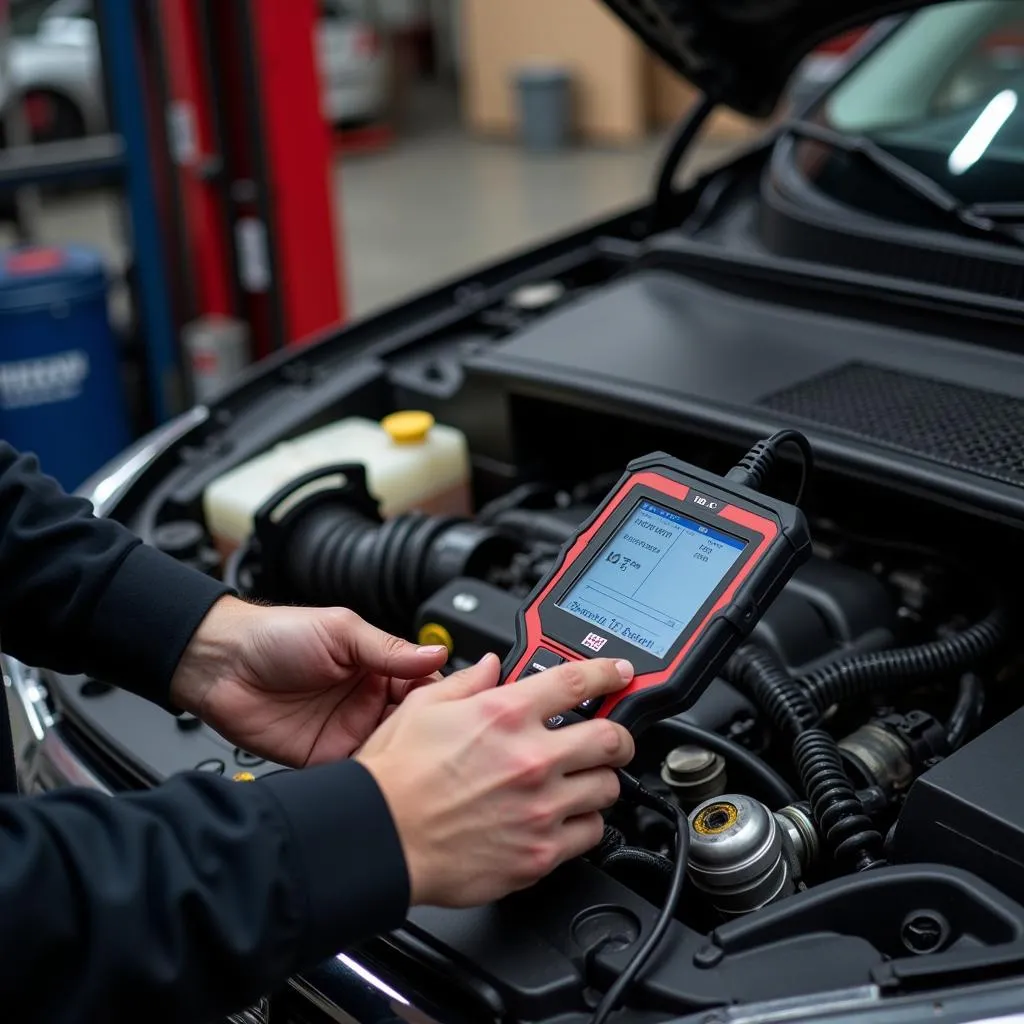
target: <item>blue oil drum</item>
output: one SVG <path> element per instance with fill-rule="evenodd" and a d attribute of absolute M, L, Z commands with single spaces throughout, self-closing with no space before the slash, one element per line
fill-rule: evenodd
<path fill-rule="evenodd" d="M 23 247 L 0 252 L 0 436 L 22 452 L 35 452 L 44 472 L 58 479 L 67 490 L 73 489 L 131 442 L 131 434 L 117 355 L 117 342 L 108 315 L 108 281 L 101 255 L 87 247 L 71 246 L 55 248 Z"/>

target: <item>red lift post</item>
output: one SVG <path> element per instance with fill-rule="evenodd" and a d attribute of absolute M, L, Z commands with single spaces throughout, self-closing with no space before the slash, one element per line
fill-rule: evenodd
<path fill-rule="evenodd" d="M 199 314 L 233 314 L 249 323 L 256 358 L 287 345 L 300 345 L 345 318 L 345 306 L 339 285 L 340 272 L 334 192 L 337 182 L 330 129 L 323 117 L 315 40 L 317 9 L 316 0 L 160 0 L 170 102 L 169 115 L 175 160 L 178 164 Z"/>

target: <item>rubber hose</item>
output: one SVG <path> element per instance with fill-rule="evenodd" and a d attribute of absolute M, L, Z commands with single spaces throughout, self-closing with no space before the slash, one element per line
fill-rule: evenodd
<path fill-rule="evenodd" d="M 455 577 L 475 574 L 509 544 L 496 530 L 463 520 L 410 513 L 377 523 L 354 509 L 334 505 L 315 508 L 293 529 L 282 559 L 289 598 L 311 605 L 345 605 L 380 624 L 402 622 L 412 615 L 424 599 Z"/>
<path fill-rule="evenodd" d="M 985 695 L 983 683 L 979 677 L 973 673 L 967 673 L 961 677 L 957 699 L 947 724 L 947 741 L 951 751 L 958 749 L 973 733 L 978 724 L 984 707 Z"/>
<path fill-rule="evenodd" d="M 879 855 L 882 844 L 881 836 L 865 813 L 862 805 L 846 774 L 836 740 L 823 729 L 807 729 L 798 736 L 793 745 L 793 757 L 820 833 L 840 864 L 861 871 L 884 863 Z"/>
<path fill-rule="evenodd" d="M 696 745 L 719 754 L 730 764 L 739 767 L 760 785 L 759 797 L 772 809 L 778 809 L 798 800 L 798 795 L 791 785 L 769 765 L 744 747 L 722 735 L 701 728 L 678 717 L 662 721 L 651 727 L 650 732 L 656 736 L 660 733 L 668 736 L 674 745 Z"/>
<path fill-rule="evenodd" d="M 998 647 L 1007 633 L 1007 619 L 1004 611 L 998 607 L 984 619 L 954 635 L 911 647 L 874 651 L 837 661 L 798 679 L 797 683 L 821 714 L 833 705 L 901 684 L 917 682 L 968 670 L 975 667 Z"/>
<path fill-rule="evenodd" d="M 805 693 L 773 655 L 763 648 L 748 644 L 740 648 L 730 659 L 723 672 L 723 676 L 748 694 L 763 712 L 776 730 L 785 736 L 794 737 L 817 722 L 820 716 Z"/>

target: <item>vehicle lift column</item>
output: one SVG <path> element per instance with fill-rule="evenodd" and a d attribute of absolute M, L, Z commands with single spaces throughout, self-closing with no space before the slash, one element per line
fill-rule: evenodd
<path fill-rule="evenodd" d="M 174 163 L 184 222 L 185 256 L 181 263 L 192 275 L 188 319 L 217 314 L 239 318 L 248 324 L 255 358 L 304 342 L 345 318 L 345 305 L 339 284 L 341 270 L 334 199 L 336 180 L 330 128 L 322 115 L 316 45 L 317 7 L 315 0 L 151 0 L 162 34 L 170 159 Z"/>

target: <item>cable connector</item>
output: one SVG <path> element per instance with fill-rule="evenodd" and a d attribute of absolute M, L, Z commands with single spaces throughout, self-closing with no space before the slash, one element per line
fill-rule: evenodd
<path fill-rule="evenodd" d="M 785 444 L 792 444 L 798 448 L 802 457 L 802 468 L 800 485 L 794 504 L 799 506 L 803 498 L 807 481 L 813 468 L 814 458 L 810 443 L 804 434 L 794 429 L 785 429 L 757 442 L 747 453 L 726 475 L 727 480 L 737 482 L 755 491 L 760 491 L 766 479 L 776 464 L 780 447 Z"/>

